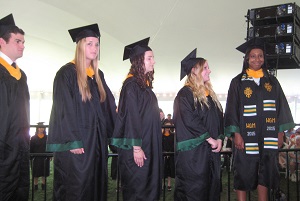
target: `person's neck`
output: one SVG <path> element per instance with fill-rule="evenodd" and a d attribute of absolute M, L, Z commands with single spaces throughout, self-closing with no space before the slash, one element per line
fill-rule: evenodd
<path fill-rule="evenodd" d="M 14 62 L 16 62 L 17 59 L 13 58 L 12 58 L 9 56 L 4 52 L 0 50 L 0 55 L 6 62 L 10 64 Z"/>

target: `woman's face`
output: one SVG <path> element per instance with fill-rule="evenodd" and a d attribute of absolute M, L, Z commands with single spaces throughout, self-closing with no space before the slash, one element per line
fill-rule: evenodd
<path fill-rule="evenodd" d="M 200 78 L 198 77 L 201 76 L 204 83 L 210 80 L 209 74 L 210 76 L 211 70 L 210 71 L 208 63 L 206 60 L 205 63 L 204 63 L 202 68 L 202 72 L 201 73 L 201 68 L 198 63 L 195 67 L 192 68 L 191 74 L 192 72 L 196 77 Z"/>
<path fill-rule="evenodd" d="M 264 55 L 263 50 L 259 49 L 252 49 L 249 54 L 249 58 L 248 62 L 249 66 L 250 69 L 255 70 L 255 71 L 260 69 L 264 63 Z"/>
<path fill-rule="evenodd" d="M 209 76 L 211 72 L 211 70 L 209 68 L 208 62 L 206 61 L 203 66 L 203 70 L 201 74 L 201 75 L 203 79 L 203 81 L 204 83 L 210 80 L 210 76 Z"/>
<path fill-rule="evenodd" d="M 144 55 L 144 62 L 145 70 L 145 74 L 154 70 L 154 64 L 155 64 L 153 52 L 151 51 L 146 51 Z"/>
<path fill-rule="evenodd" d="M 46 128 L 41 127 L 43 128 L 38 128 L 38 133 L 43 133 L 45 129 Z"/>
<path fill-rule="evenodd" d="M 99 39 L 94 37 L 86 37 L 86 41 L 85 48 L 86 59 L 87 61 L 91 61 L 97 58 L 99 51 Z"/>

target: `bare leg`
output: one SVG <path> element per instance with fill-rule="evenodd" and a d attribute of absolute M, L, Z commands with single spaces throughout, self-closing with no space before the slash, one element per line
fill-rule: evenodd
<path fill-rule="evenodd" d="M 45 184 L 45 177 L 42 177 L 42 184 Z"/>
<path fill-rule="evenodd" d="M 268 199 L 268 188 L 264 186 L 260 185 L 259 184 L 257 188 L 258 192 L 258 201 L 267 201 Z"/>
<path fill-rule="evenodd" d="M 246 191 L 236 190 L 236 194 L 237 198 L 238 201 L 246 201 Z"/>
<path fill-rule="evenodd" d="M 34 185 L 38 185 L 38 177 L 34 177 Z"/>
<path fill-rule="evenodd" d="M 168 186 L 171 186 L 171 177 L 168 177 Z"/>
<path fill-rule="evenodd" d="M 244 191 L 236 190 L 235 193 L 236 191 L 236 196 L 238 201 L 246 201 L 246 191 Z"/>

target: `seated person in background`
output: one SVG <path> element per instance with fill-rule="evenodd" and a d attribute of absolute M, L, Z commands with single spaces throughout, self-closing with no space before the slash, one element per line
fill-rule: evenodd
<path fill-rule="evenodd" d="M 281 169 L 285 169 L 286 167 L 286 152 L 279 152 L 279 164 Z M 281 147 L 279 148 L 282 149 L 289 149 L 290 147 L 290 143 L 289 139 L 286 135 L 286 132 L 284 132 L 283 139 L 283 143 Z"/>
<path fill-rule="evenodd" d="M 295 163 L 298 163 L 298 169 L 300 166 L 300 152 L 298 151 L 297 155 L 296 154 L 296 152 L 289 152 L 290 162 L 290 180 L 294 182 L 296 182 L 297 178 L 295 171 L 296 173 L 297 164 Z M 297 135 L 295 138 L 295 145 L 294 143 L 291 147 L 291 149 L 299 149 L 300 147 L 300 135 Z M 296 160 L 296 156 L 297 156 L 297 161 Z"/>

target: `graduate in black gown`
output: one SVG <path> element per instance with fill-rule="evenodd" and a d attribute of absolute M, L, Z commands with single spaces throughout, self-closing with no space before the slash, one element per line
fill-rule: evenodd
<path fill-rule="evenodd" d="M 29 188 L 30 184 L 29 173 L 29 143 L 30 139 L 29 130 L 30 125 L 29 102 L 29 94 L 26 75 L 16 64 L 16 60 L 23 56 L 24 44 L 24 31 L 16 26 L 12 14 L 0 19 L 0 201 L 27 201 L 29 196 Z"/>
<path fill-rule="evenodd" d="M 238 200 L 246 200 L 246 192 L 258 189 L 258 200 L 268 200 L 268 188 L 276 190 L 279 186 L 280 177 L 279 172 L 278 148 L 283 144 L 283 131 L 287 130 L 295 127 L 289 106 L 283 91 L 278 81 L 275 77 L 268 73 L 265 56 L 265 41 L 259 38 L 253 38 L 239 46 L 237 49 L 245 54 L 242 72 L 232 79 L 228 92 L 225 116 L 225 132 L 227 137 L 233 137 L 233 162 L 234 184 Z"/>
<path fill-rule="evenodd" d="M 43 191 L 45 187 L 45 177 L 48 177 L 50 173 L 50 158 L 46 157 L 36 157 L 33 159 L 32 168 L 32 174 L 34 178 L 34 189 L 38 191 L 38 181 L 39 177 L 42 177 L 42 181 L 41 188 Z M 30 144 L 30 153 L 45 153 L 46 151 L 46 145 L 47 139 L 46 130 L 43 122 L 38 122 L 40 123 L 37 123 L 36 131 L 35 135 L 31 137 Z"/>
<path fill-rule="evenodd" d="M 221 164 L 220 151 L 222 147 L 222 141 L 224 137 L 223 132 L 223 119 L 222 108 L 212 87 L 209 76 L 211 72 L 207 61 L 202 58 L 196 58 L 196 48 L 191 53 L 184 58 L 181 63 L 181 79 L 188 75 L 185 83 L 178 93 L 174 101 L 174 113 L 173 118 L 175 126 L 176 136 L 176 145 L 175 166 L 176 172 L 174 201 L 197 201 L 201 200 L 210 201 L 220 200 L 220 191 L 221 183 L 220 178 Z"/>
<path fill-rule="evenodd" d="M 107 168 L 108 146 L 108 138 L 113 131 L 114 121 L 116 110 L 115 100 L 105 81 L 103 73 L 98 69 L 99 43 L 100 32 L 97 24 L 90 25 L 69 30 L 71 37 L 76 44 L 76 51 L 74 60 L 61 67 L 57 73 L 54 81 L 53 92 L 53 103 L 49 125 L 49 134 L 47 144 L 47 151 L 54 152 L 54 189 L 53 200 L 103 201 L 107 200 L 107 183 L 108 177 Z"/>
<path fill-rule="evenodd" d="M 167 178 L 167 190 L 170 191 L 172 190 L 171 185 L 171 178 L 175 178 L 175 168 L 174 155 L 167 155 L 169 156 L 164 156 L 164 179 Z M 175 138 L 175 134 L 174 129 L 168 128 L 163 128 L 162 131 L 162 142 L 163 152 L 174 152 L 174 151 L 175 143 L 174 145 Z M 164 125 L 165 126 L 174 126 L 174 124 L 168 119 L 166 119 Z M 162 183 L 165 185 L 165 182 Z"/>
<path fill-rule="evenodd" d="M 156 97 L 152 90 L 152 85 L 154 70 L 154 66 L 155 62 L 153 53 L 150 47 L 148 46 L 149 38 L 142 40 L 125 47 L 123 60 L 130 58 L 131 67 L 126 79 L 123 84 L 120 96 L 118 108 L 118 114 L 116 120 L 115 128 L 111 144 L 118 147 L 119 161 L 119 167 L 121 179 L 123 196 L 123 201 L 152 201 L 159 200 L 161 188 L 162 174 L 162 143 L 161 124 L 160 120 L 158 102 Z"/>

